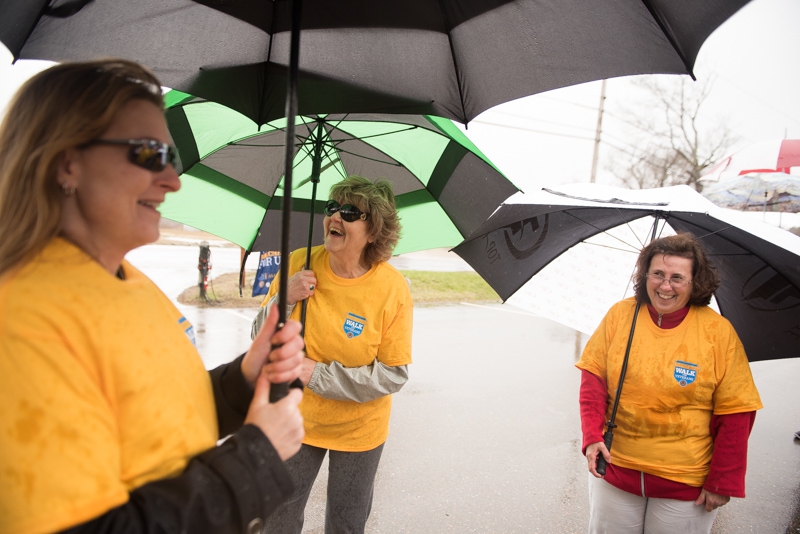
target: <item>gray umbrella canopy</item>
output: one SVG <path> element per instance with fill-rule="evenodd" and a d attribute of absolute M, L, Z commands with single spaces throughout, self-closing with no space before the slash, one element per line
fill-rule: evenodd
<path fill-rule="evenodd" d="M 400 2 L 365 0 L 305 0 L 302 12 L 299 63 L 298 114 L 358 112 L 369 113 L 410 113 L 442 116 L 465 123 L 495 105 L 532 94 L 599 79 L 646 73 L 690 74 L 701 44 L 718 27 L 749 0 L 628 0 L 609 2 L 554 0 L 455 0 L 451 1 L 407 0 Z M 239 0 L 235 2 L 178 0 L 10 0 L 0 3 L 0 39 L 16 58 L 63 61 L 113 56 L 136 60 L 153 69 L 164 85 L 225 104 L 261 124 L 285 116 L 291 9 L 288 0 Z"/>
<path fill-rule="evenodd" d="M 384 179 L 391 182 L 404 231 L 395 254 L 425 249 L 454 246 L 487 219 L 498 206 L 518 190 L 449 119 L 414 115 L 354 114 L 305 115 L 296 117 L 293 170 L 291 249 L 307 246 L 310 212 L 321 214 L 331 186 L 349 175 L 359 175 L 371 180 Z M 211 232 L 250 250 L 279 250 L 281 210 L 285 196 L 284 183 L 285 119 L 259 125 L 243 115 L 218 103 L 204 101 L 174 90 L 166 94 L 168 125 L 179 152 L 183 169 L 181 190 L 168 196 L 160 211 L 165 217 Z M 322 244 L 322 221 L 313 224 L 312 245 Z"/>
<path fill-rule="evenodd" d="M 797 357 L 800 353 L 800 237 L 728 210 L 716 207 L 688 186 L 633 191 L 587 184 L 576 184 L 556 191 L 543 190 L 516 204 L 504 204 L 490 219 L 454 250 L 476 270 L 504 299 L 547 316 L 550 311 L 567 315 L 589 314 L 588 328 L 564 321 L 590 334 L 614 302 L 632 294 L 626 292 L 639 250 L 650 240 L 652 224 L 645 222 L 638 234 L 632 231 L 642 219 L 658 217 L 657 237 L 666 233 L 689 232 L 700 239 L 718 269 L 722 283 L 715 295 L 717 308 L 735 327 L 751 361 Z M 614 256 L 592 254 L 595 248 L 605 251 L 613 248 Z M 545 274 L 551 263 L 555 270 Z M 577 261 L 570 263 L 568 256 L 576 257 Z M 616 234 L 623 229 L 627 235 Z"/>

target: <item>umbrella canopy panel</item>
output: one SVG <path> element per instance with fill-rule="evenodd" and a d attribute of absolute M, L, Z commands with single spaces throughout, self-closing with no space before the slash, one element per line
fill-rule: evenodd
<path fill-rule="evenodd" d="M 636 203 L 572 198 L 573 204 L 504 204 L 489 220 L 454 251 L 471 265 L 506 300 L 536 274 L 561 255 L 600 233 L 630 224 L 644 217 L 657 217 L 668 224 L 672 232 L 689 232 L 699 238 L 719 270 L 722 283 L 715 296 L 718 309 L 736 328 L 751 361 L 794 357 L 800 354 L 800 239 L 782 230 L 743 219 L 737 220 L 709 203 L 688 187 L 680 186 L 680 194 L 688 197 L 693 211 L 671 211 L 680 206 L 679 202 Z M 627 278 L 633 271 L 636 254 L 621 255 L 623 264 L 595 265 L 595 272 L 589 274 L 597 285 L 605 284 L 606 271 L 622 271 Z M 649 240 L 650 227 L 633 242 L 620 247 L 638 252 Z M 570 200 L 564 196 L 543 193 L 542 198 L 552 201 Z M 605 303 L 593 326 L 597 325 L 612 301 Z M 621 299 L 629 283 L 626 278 L 618 294 Z M 563 276 L 568 280 L 578 274 L 565 272 Z M 594 295 L 588 295 L 585 305 L 589 305 Z M 591 189 L 584 184 L 580 187 L 584 192 Z"/>
<path fill-rule="evenodd" d="M 304 0 L 299 62 L 299 114 L 354 112 L 431 114 L 467 123 L 482 112 L 500 103 L 553 89 L 611 77 L 651 73 L 690 74 L 699 49 L 709 34 L 749 1 L 627 0 L 613 2 L 506 0 L 464 0 L 441 2 L 406 0 L 399 2 L 364 0 Z M 236 2 L 177 0 L 108 0 L 0 2 L 0 39 L 16 58 L 61 61 L 113 56 L 136 60 L 153 69 L 165 85 L 226 104 L 261 124 L 284 116 L 291 21 L 290 1 L 241 0 Z"/>
<path fill-rule="evenodd" d="M 297 117 L 292 204 L 296 224 L 292 224 L 293 248 L 304 246 L 308 230 L 308 215 L 313 195 L 314 155 L 319 154 L 319 183 L 313 211 L 321 213 L 331 186 L 349 175 L 360 175 L 373 181 L 382 178 L 392 182 L 403 225 L 403 235 L 395 253 L 455 245 L 487 218 L 508 197 L 518 191 L 450 120 L 414 115 L 340 114 Z M 280 225 L 280 209 L 284 195 L 282 180 L 286 119 L 275 121 L 260 126 L 239 113 L 219 104 L 168 94 L 168 123 L 181 157 L 183 189 L 168 197 L 161 210 L 165 217 L 211 232 L 248 249 L 276 250 Z M 315 244 L 321 243 L 321 223 L 315 224 Z"/>
<path fill-rule="evenodd" d="M 794 213 L 800 212 L 800 175 L 791 175 L 780 172 L 768 173 L 751 173 L 722 180 L 718 182 L 714 182 L 704 187 L 702 195 L 718 206 L 742 210 L 772 211 Z"/>
<path fill-rule="evenodd" d="M 775 359 L 800 356 L 800 256 L 708 214 L 702 213 L 670 213 L 665 216 L 667 222 L 677 232 L 688 232 L 699 237 L 718 269 L 722 284 L 715 294 L 719 310 L 734 326 L 743 343 L 751 361 Z"/>

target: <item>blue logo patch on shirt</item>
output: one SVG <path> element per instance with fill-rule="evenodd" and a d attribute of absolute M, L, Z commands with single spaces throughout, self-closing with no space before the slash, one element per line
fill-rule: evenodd
<path fill-rule="evenodd" d="M 673 376 L 682 388 L 694 382 L 697 374 L 697 364 L 681 361 L 676 361 L 677 365 L 675 366 Z"/>
<path fill-rule="evenodd" d="M 347 337 L 350 338 L 356 337 L 362 333 L 364 326 L 366 322 L 366 318 L 358 316 L 352 313 L 348 313 L 344 320 L 343 329 Z"/>
<path fill-rule="evenodd" d="M 184 329 L 184 332 L 193 345 L 196 347 L 196 342 L 195 335 L 193 327 L 183 315 L 178 322 L 180 326 Z"/>

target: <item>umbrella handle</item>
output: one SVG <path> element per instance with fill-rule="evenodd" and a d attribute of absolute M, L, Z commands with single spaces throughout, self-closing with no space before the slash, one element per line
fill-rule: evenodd
<path fill-rule="evenodd" d="M 280 400 L 288 395 L 289 387 L 289 383 L 274 383 L 270 385 L 269 400 L 270 403 L 274 403 Z"/>
<path fill-rule="evenodd" d="M 596 471 L 600 474 L 604 476 L 606 475 L 607 462 L 606 461 L 602 454 L 598 454 L 597 458 L 597 462 Z M 610 429 L 605 432 L 603 438 L 606 448 L 610 453 L 613 440 L 613 434 Z"/>
<path fill-rule="evenodd" d="M 292 382 L 274 383 L 270 384 L 269 401 L 271 403 L 275 403 L 288 395 L 290 388 L 295 388 L 303 390 L 304 386 L 301 380 L 298 378 Z M 271 351 L 283 345 L 277 344 L 271 344 Z"/>

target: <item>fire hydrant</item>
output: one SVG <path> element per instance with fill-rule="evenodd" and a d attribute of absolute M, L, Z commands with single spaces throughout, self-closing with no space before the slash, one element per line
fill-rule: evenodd
<path fill-rule="evenodd" d="M 200 246 L 198 267 L 199 275 L 198 283 L 199 289 L 199 297 L 208 303 L 209 300 L 207 293 L 209 282 L 209 272 L 212 268 L 211 261 L 211 253 L 209 243 L 206 241 L 201 241 Z"/>

